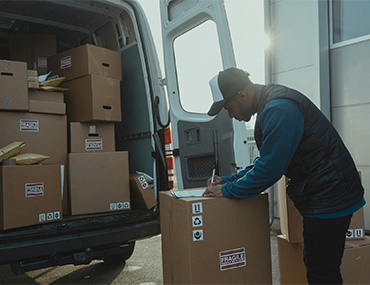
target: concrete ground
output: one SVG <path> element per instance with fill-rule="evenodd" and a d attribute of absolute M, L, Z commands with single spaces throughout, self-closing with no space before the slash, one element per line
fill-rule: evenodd
<path fill-rule="evenodd" d="M 163 284 L 161 253 L 161 237 L 159 235 L 148 239 L 142 240 L 137 242 L 133 256 L 125 264 L 119 265 L 108 265 L 101 261 L 95 261 L 88 265 L 76 266 L 70 265 L 59 267 L 55 267 L 32 271 L 19 276 L 14 275 L 8 266 L 0 266 L 0 284 L 133 284 L 148 285 Z M 271 239 L 272 269 L 273 279 L 273 285 L 279 285 L 279 277 L 276 233 L 272 230 Z"/>

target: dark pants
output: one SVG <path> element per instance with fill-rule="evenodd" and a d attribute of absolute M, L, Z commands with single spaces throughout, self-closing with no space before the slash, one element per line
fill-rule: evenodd
<path fill-rule="evenodd" d="M 346 234 L 349 226 L 352 215 L 334 219 L 324 219 L 303 217 L 304 258 L 304 260 L 307 272 L 307 279 L 309 284 L 342 284 L 343 282 L 340 271 L 341 262 L 344 250 Z"/>

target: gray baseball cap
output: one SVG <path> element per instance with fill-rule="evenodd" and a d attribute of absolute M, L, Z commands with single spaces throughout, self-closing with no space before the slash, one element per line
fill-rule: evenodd
<path fill-rule="evenodd" d="M 213 103 L 207 114 L 210 116 L 214 116 L 218 114 L 224 106 L 227 99 L 235 95 L 246 87 L 250 84 L 249 73 L 237 68 L 231 67 L 220 72 L 211 79 L 209 83 L 211 90 L 213 98 Z"/>

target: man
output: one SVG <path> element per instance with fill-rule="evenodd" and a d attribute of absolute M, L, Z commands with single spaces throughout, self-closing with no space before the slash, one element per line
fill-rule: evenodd
<path fill-rule="evenodd" d="M 255 140 L 261 155 L 252 164 L 236 174 L 229 176 L 215 176 L 213 184 L 209 179 L 203 196 L 227 197 L 240 199 L 254 197 L 275 183 L 285 174 L 289 179 L 287 186 L 287 193 L 303 217 L 304 259 L 307 271 L 307 279 L 310 284 L 342 284 L 340 266 L 345 244 L 345 237 L 352 215 L 366 203 L 363 197 L 364 190 L 352 158 L 335 129 L 317 107 L 306 97 L 298 91 L 279 85 L 260 85 L 252 83 L 249 79 L 249 74 L 237 68 L 229 68 L 216 75 L 210 82 L 214 102 L 207 115 L 214 116 L 223 108 L 227 110 L 230 117 L 242 121 L 249 121 L 252 115 L 257 114 L 255 126 Z"/>

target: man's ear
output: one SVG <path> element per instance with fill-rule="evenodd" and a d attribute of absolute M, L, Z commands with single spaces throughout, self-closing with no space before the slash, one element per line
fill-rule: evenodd
<path fill-rule="evenodd" d="M 249 97 L 249 95 L 248 91 L 239 91 L 237 97 L 239 102 L 244 102 L 248 101 Z"/>

